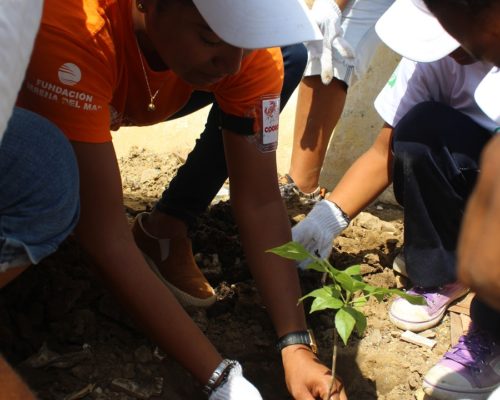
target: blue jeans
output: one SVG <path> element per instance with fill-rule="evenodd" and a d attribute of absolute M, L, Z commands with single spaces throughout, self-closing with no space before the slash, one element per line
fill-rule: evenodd
<path fill-rule="evenodd" d="M 404 254 L 408 276 L 415 285 L 426 288 L 432 288 L 456 281 L 456 253 L 459 231 L 466 204 L 478 177 L 480 154 L 493 135 L 467 116 L 445 105 L 434 102 L 425 102 L 416 106 L 406 114 L 394 128 L 392 146 L 394 155 L 393 178 L 394 193 L 399 203 L 404 206 Z M 488 307 L 483 303 L 474 299 L 471 309 L 471 317 L 477 326 L 500 334 L 500 313 Z"/>
<path fill-rule="evenodd" d="M 9 122 L 3 140 L 0 144 L 0 272 L 13 267 L 35 264 L 54 251 L 72 230 L 77 222 L 79 213 L 79 181 L 77 164 L 72 147 L 64 135 L 57 127 L 41 116 L 26 110 L 16 108 Z"/>
<path fill-rule="evenodd" d="M 218 117 L 219 109 L 212 94 L 207 92 L 194 92 L 186 106 L 169 119 L 179 118 L 195 111 L 209 104 L 213 104 L 208 116 L 205 129 L 197 140 L 194 149 L 190 152 L 184 165 L 180 167 L 176 175 L 172 180 L 157 204 L 156 209 L 182 220 L 190 227 L 194 226 L 199 215 L 205 211 L 222 186 L 228 176 L 224 151 L 223 139 Z M 282 110 L 300 81 L 307 62 L 307 51 L 302 43 L 281 48 L 284 62 L 284 79 L 280 102 Z"/>

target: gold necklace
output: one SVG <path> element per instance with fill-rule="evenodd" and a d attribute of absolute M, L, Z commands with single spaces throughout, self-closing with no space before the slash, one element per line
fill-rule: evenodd
<path fill-rule="evenodd" d="M 158 88 L 154 94 L 152 93 L 144 64 L 142 54 L 136 37 L 136 41 L 135 39 L 137 49 L 145 80 L 148 91 L 150 97 L 150 101 L 147 107 L 148 112 L 153 112 L 156 110 L 156 106 L 154 103 L 155 99 L 157 96 L 160 90 L 163 85 Z"/>

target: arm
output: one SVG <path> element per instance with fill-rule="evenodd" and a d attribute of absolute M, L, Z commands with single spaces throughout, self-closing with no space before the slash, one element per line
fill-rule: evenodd
<path fill-rule="evenodd" d="M 368 150 L 357 159 L 344 175 L 327 199 L 317 203 L 306 218 L 294 227 L 292 231 L 294 241 L 300 242 L 309 252 L 317 255 L 322 258 L 327 258 L 331 252 L 333 239 L 349 224 L 349 219 L 354 217 L 380 195 L 380 193 L 392 182 L 392 155 L 390 146 L 393 129 L 389 125 L 385 124 L 374 143 Z M 299 268 L 305 268 L 310 261 L 306 260 L 299 264 Z M 348 219 L 342 214 L 347 213 Z"/>
<path fill-rule="evenodd" d="M 263 153 L 244 136 L 225 131 L 224 139 L 226 158 L 231 186 L 231 202 L 239 228 L 242 242 L 250 268 L 271 318 L 278 337 L 290 332 L 307 329 L 302 305 L 296 306 L 301 293 L 297 271 L 292 262 L 265 251 L 291 240 L 290 227 L 285 208 L 279 193 L 275 152 Z M 326 396 L 331 375 L 329 370 L 319 362 L 310 349 L 302 344 L 283 348 L 282 357 L 289 392 L 298 400 L 309 400 Z"/>
<path fill-rule="evenodd" d="M 0 354 L 0 386 L 2 393 L 2 399 L 7 400 L 35 400 L 35 397 L 25 384 L 4 359 Z"/>
<path fill-rule="evenodd" d="M 110 288 L 150 336 L 155 341 L 168 353 L 174 357 L 195 376 L 199 382 L 205 383 L 222 358 L 208 340 L 184 311 L 167 288 L 160 281 L 147 265 L 134 241 L 123 210 L 121 179 L 112 143 L 96 144 L 73 142 L 80 169 L 81 214 L 76 233 L 83 247 L 95 261 L 99 273 Z"/>
<path fill-rule="evenodd" d="M 500 235 L 500 160 L 498 156 L 500 152 L 500 135 L 496 135 L 483 150 L 479 178 L 475 189 L 469 200 L 462 225 L 458 249 L 458 278 L 466 285 L 471 287 L 484 302 L 500 311 L 500 269 L 499 265 L 500 249 L 497 242 Z"/>
<path fill-rule="evenodd" d="M 392 182 L 392 155 L 390 147 L 393 129 L 387 124 L 385 124 L 379 134 L 372 146 L 358 158 L 346 172 L 327 199 L 335 203 L 352 218 L 365 208 L 383 192 Z"/>

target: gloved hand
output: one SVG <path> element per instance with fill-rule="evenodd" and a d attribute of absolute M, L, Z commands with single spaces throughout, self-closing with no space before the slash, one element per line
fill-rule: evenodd
<path fill-rule="evenodd" d="M 343 37 L 343 30 L 341 26 L 341 11 L 334 0 L 315 0 L 311 10 L 315 20 L 319 27 L 323 35 L 323 41 L 314 41 L 305 43 L 308 51 L 308 64 L 305 75 L 315 75 L 320 71 L 321 77 L 323 84 L 328 85 L 333 78 L 333 62 L 354 65 L 355 61 L 355 53 L 351 46 Z"/>
<path fill-rule="evenodd" d="M 237 362 L 232 368 L 226 380 L 211 393 L 208 400 L 263 400 L 258 390 L 247 380 L 242 376 L 242 366 Z"/>
<path fill-rule="evenodd" d="M 346 228 L 350 221 L 349 217 L 335 204 L 327 200 L 322 200 L 315 205 L 306 218 L 292 228 L 292 240 L 300 243 L 311 253 L 322 259 L 326 259 L 331 253 L 333 240 L 340 232 Z M 299 263 L 298 268 L 305 269 L 311 260 L 304 260 Z"/>

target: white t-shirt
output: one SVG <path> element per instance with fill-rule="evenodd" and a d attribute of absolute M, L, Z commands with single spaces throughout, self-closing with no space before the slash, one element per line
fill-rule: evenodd
<path fill-rule="evenodd" d="M 0 0 L 0 143 L 6 128 L 7 123 L 12 113 L 18 93 L 25 75 L 25 70 L 29 61 L 32 50 L 34 40 L 39 27 L 42 11 L 42 6 L 43 0 Z"/>
<path fill-rule="evenodd" d="M 447 105 L 459 111 L 468 116 L 481 126 L 492 132 L 498 128 L 498 124 L 487 115 L 477 104 L 474 97 L 476 89 L 480 83 L 492 68 L 490 63 L 478 62 L 468 65 L 460 65 L 450 57 L 446 57 L 440 60 L 429 63 L 419 63 L 403 58 L 394 73 L 376 99 L 374 104 L 377 111 L 386 123 L 394 127 L 407 112 L 416 105 L 425 101 L 436 101 Z M 500 93 L 496 93 L 494 97 L 499 100 L 495 104 L 500 104 Z"/>
<path fill-rule="evenodd" d="M 477 103 L 488 116 L 500 125 L 500 105 L 498 99 L 500 91 L 500 68 L 494 67 L 486 76 L 479 85 L 475 93 L 475 99 Z"/>

